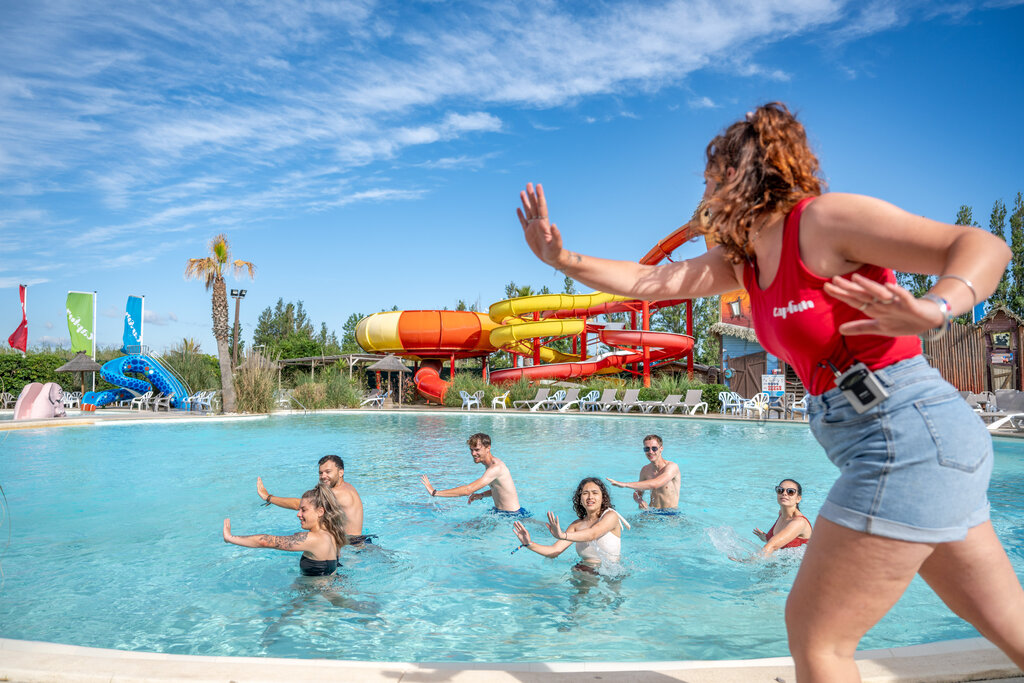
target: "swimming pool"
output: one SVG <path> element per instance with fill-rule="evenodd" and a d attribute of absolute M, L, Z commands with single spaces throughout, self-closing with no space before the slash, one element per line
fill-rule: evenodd
<path fill-rule="evenodd" d="M 0 589 L 0 637 L 182 654 L 266 656 L 391 661 L 637 661 L 752 658 L 787 654 L 782 611 L 801 551 L 785 551 L 772 560 L 736 564 L 727 556 L 756 548 L 750 529 L 773 522 L 777 510 L 772 487 L 783 477 L 796 477 L 805 487 L 803 507 L 812 520 L 836 474 L 804 426 L 679 419 L 365 412 L 236 422 L 129 425 L 0 432 L 0 483 L 6 492 L 10 544 L 0 557 L 5 581 Z M 430 499 L 418 480 L 422 472 L 441 488 L 469 482 L 482 471 L 469 457 L 464 438 L 476 431 L 491 433 L 494 451 L 513 471 L 523 504 L 536 514 L 532 533 L 544 539 L 539 520 L 549 508 L 571 520 L 570 496 L 579 478 L 593 474 L 631 481 L 645 462 L 639 441 L 651 431 L 665 437 L 666 457 L 679 463 L 684 475 L 680 517 L 640 514 L 624 489 L 612 489 L 613 500 L 634 525 L 623 537 L 624 573 L 610 579 L 577 576 L 573 550 L 551 561 L 524 550 L 510 556 L 516 542 L 509 522 L 488 514 L 485 503 Z M 317 458 L 331 451 L 346 459 L 347 480 L 358 487 L 366 505 L 367 532 L 380 534 L 378 549 L 343 551 L 343 570 L 325 586 L 298 577 L 297 554 L 226 546 L 220 538 L 221 520 L 230 515 L 235 533 L 292 533 L 299 529 L 292 511 L 260 507 L 254 479 L 261 474 L 272 493 L 297 495 L 314 483 Z M 977 635 L 916 580 L 899 604 L 865 639 L 861 648 L 881 648 Z M 993 520 L 1019 574 L 1024 572 L 1024 504 L 1018 484 L 1024 472 L 1023 443 L 999 440 L 992 490 Z"/>

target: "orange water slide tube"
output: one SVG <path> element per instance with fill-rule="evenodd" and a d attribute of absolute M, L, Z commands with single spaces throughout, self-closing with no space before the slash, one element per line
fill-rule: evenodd
<path fill-rule="evenodd" d="M 391 353 L 414 360 L 482 357 L 498 350 L 489 342 L 490 333 L 497 325 L 484 314 L 468 311 L 412 310 L 408 311 L 391 311 L 373 314 L 362 319 L 356 326 L 356 340 L 363 349 L 370 352 Z M 415 374 L 413 379 L 420 394 L 431 401 L 441 403 L 448 385 L 439 375 L 441 362 L 427 362 Z"/>

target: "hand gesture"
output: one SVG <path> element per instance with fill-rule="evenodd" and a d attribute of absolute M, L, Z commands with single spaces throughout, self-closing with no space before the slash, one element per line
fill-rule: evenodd
<path fill-rule="evenodd" d="M 620 482 L 609 477 L 605 477 L 607 481 L 611 484 L 616 487 L 624 487 L 623 483 Z"/>
<path fill-rule="evenodd" d="M 430 480 L 426 475 L 422 475 L 421 480 L 426 489 L 429 494 L 434 495 L 433 493 L 436 489 L 432 486 Z"/>
<path fill-rule="evenodd" d="M 766 533 L 758 528 L 754 528 L 753 531 L 754 535 L 758 538 L 763 542 L 767 542 L 767 537 Z"/>
<path fill-rule="evenodd" d="M 232 536 L 230 523 L 230 519 L 226 518 L 223 523 L 223 538 L 225 542 L 229 542 Z"/>
<path fill-rule="evenodd" d="M 643 510 L 648 509 L 648 506 L 644 499 L 642 491 L 633 491 L 633 498 L 638 504 L 639 509 Z"/>
<path fill-rule="evenodd" d="M 531 538 L 529 532 L 521 522 L 515 521 L 513 527 L 514 531 L 522 546 L 528 546 L 531 542 Z"/>
<path fill-rule="evenodd" d="M 549 511 L 548 514 L 548 520 L 547 527 L 554 538 L 558 540 L 566 540 L 560 526 L 558 516 Z"/>
<path fill-rule="evenodd" d="M 482 499 L 484 496 L 479 493 L 473 493 L 468 496 L 467 504 L 471 504 L 474 500 Z"/>
<path fill-rule="evenodd" d="M 257 477 L 257 492 L 259 496 L 263 501 L 268 502 L 270 495 L 263 483 L 261 477 Z"/>
<path fill-rule="evenodd" d="M 522 208 L 516 211 L 523 229 L 526 240 L 531 249 L 537 257 L 545 263 L 557 268 L 566 254 L 562 246 L 562 241 L 560 233 L 555 225 L 549 222 L 546 202 L 542 186 L 538 184 L 535 191 L 532 183 L 528 183 L 525 191 L 520 193 Z"/>
<path fill-rule="evenodd" d="M 827 294 L 852 307 L 860 310 L 870 318 L 843 323 L 839 328 L 839 333 L 847 335 L 872 334 L 890 336 L 915 335 L 943 324 L 943 315 L 934 301 L 914 298 L 911 293 L 898 285 L 889 283 L 883 285 L 855 273 L 849 278 L 837 276 L 823 286 Z"/>

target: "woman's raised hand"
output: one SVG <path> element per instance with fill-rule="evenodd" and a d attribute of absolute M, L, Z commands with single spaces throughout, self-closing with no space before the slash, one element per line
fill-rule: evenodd
<path fill-rule="evenodd" d="M 884 285 L 855 273 L 849 278 L 837 276 L 823 286 L 827 294 L 864 313 L 870 318 L 848 322 L 839 326 L 839 333 L 846 335 L 868 334 L 891 336 L 916 335 L 943 324 L 943 316 L 936 302 L 915 298 L 910 292 L 896 284 L 888 283 Z"/>
<path fill-rule="evenodd" d="M 560 232 L 555 224 L 549 222 L 546 202 L 542 186 L 538 184 L 535 190 L 532 183 L 528 183 L 525 190 L 520 193 L 522 208 L 517 209 L 517 214 L 524 231 L 524 235 L 529 246 L 536 256 L 545 263 L 558 268 L 567 253 L 563 248 Z"/>
<path fill-rule="evenodd" d="M 529 532 L 521 522 L 515 521 L 513 527 L 514 531 L 522 546 L 527 546 L 531 544 L 531 538 Z"/>
<path fill-rule="evenodd" d="M 767 537 L 766 533 L 758 528 L 753 529 L 753 534 L 763 542 L 767 542 Z"/>
<path fill-rule="evenodd" d="M 558 516 L 549 511 L 548 513 L 548 521 L 547 526 L 553 537 L 559 540 L 566 540 L 560 526 Z"/>

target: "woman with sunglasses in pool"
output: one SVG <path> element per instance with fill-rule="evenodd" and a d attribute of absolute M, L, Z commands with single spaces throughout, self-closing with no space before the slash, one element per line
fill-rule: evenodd
<path fill-rule="evenodd" d="M 513 526 L 521 546 L 546 557 L 557 557 L 574 543 L 581 560 L 576 568 L 591 572 L 595 571 L 604 563 L 619 563 L 621 548 L 621 531 L 624 525 L 628 530 L 631 525 L 613 508 L 607 488 L 599 478 L 587 477 L 580 482 L 574 494 L 572 503 L 578 519 L 570 524 L 564 532 L 561 528 L 558 516 L 549 511 L 547 528 L 556 540 L 553 545 L 544 545 L 532 542 L 529 532 L 521 522 L 516 521 Z"/>
<path fill-rule="evenodd" d="M 338 566 L 339 551 L 347 542 L 344 531 L 345 521 L 344 516 L 331 489 L 322 483 L 304 493 L 300 500 L 297 516 L 303 531 L 290 536 L 279 536 L 264 534 L 237 537 L 231 533 L 230 519 L 224 519 L 223 536 L 225 542 L 252 548 L 270 548 L 303 553 L 300 559 L 300 572 L 306 576 L 326 576 L 334 574 Z"/>
<path fill-rule="evenodd" d="M 760 554 L 767 556 L 777 550 L 785 548 L 795 548 L 805 545 L 812 536 L 812 523 L 799 511 L 799 504 L 802 499 L 802 486 L 793 479 L 784 479 L 775 489 L 780 509 L 778 518 L 766 532 L 756 528 L 752 531 L 760 540 L 766 543 Z"/>
<path fill-rule="evenodd" d="M 783 104 L 773 102 L 757 109 L 713 139 L 706 149 L 704 209 L 691 225 L 711 235 L 717 245 L 698 257 L 657 266 L 589 257 L 563 248 L 560 231 L 551 223 L 543 189 L 527 184 L 518 214 L 527 242 L 538 258 L 577 281 L 598 290 L 642 300 L 685 299 L 712 296 L 744 287 L 750 295 L 755 332 L 762 345 L 794 368 L 807 390 L 811 429 L 840 473 L 823 506 L 787 602 L 786 619 L 790 647 L 800 682 L 860 680 L 853 655 L 861 638 L 895 603 L 918 573 L 947 604 L 1024 668 L 1024 591 L 993 529 L 986 494 L 993 462 L 991 436 L 959 395 L 922 357 L 919 333 L 935 339 L 946 332 L 950 319 L 991 296 L 1011 256 L 1006 243 L 982 229 L 949 225 L 910 213 L 877 198 L 824 192 L 817 161 L 802 126 Z M 930 291 L 918 298 L 896 284 L 893 270 L 939 275 Z"/>

